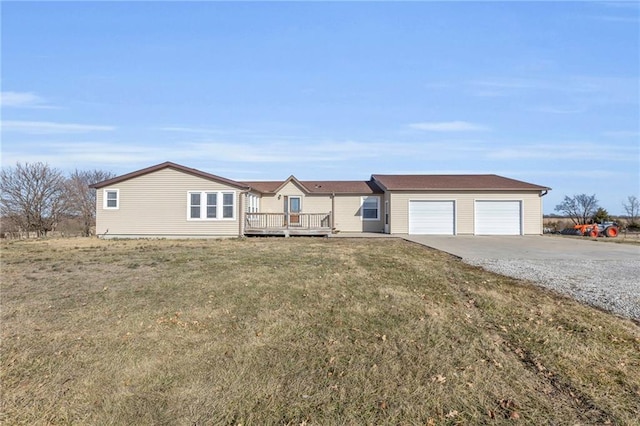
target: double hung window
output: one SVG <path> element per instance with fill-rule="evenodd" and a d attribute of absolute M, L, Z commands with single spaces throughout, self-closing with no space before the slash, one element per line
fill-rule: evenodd
<path fill-rule="evenodd" d="M 103 205 L 105 209 L 119 209 L 119 189 L 105 189 L 103 193 L 104 202 Z"/>
<path fill-rule="evenodd" d="M 208 193 L 206 194 L 207 200 L 207 211 L 206 215 L 207 219 L 213 219 L 217 218 L 217 193 Z"/>
<path fill-rule="evenodd" d="M 362 198 L 362 216 L 363 220 L 379 220 L 380 216 L 380 197 L 374 196 L 367 196 Z"/>

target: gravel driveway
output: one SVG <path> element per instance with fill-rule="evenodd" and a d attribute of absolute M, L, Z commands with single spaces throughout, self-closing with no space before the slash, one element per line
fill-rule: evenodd
<path fill-rule="evenodd" d="M 503 237 L 493 236 L 420 236 L 406 235 L 405 239 L 458 256 L 465 262 L 504 275 L 529 280 L 587 303 L 635 320 L 640 322 L 640 246 L 636 245 L 609 243 L 587 239 L 547 236 Z"/>

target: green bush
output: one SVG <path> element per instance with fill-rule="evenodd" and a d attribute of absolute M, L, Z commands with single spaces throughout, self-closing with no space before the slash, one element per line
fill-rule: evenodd
<path fill-rule="evenodd" d="M 612 220 L 611 216 L 609 214 L 606 209 L 599 207 L 593 217 L 593 221 L 597 223 L 607 222 Z"/>

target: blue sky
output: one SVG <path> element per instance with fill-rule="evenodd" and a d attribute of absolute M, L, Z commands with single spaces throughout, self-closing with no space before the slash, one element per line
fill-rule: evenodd
<path fill-rule="evenodd" d="M 609 213 L 620 214 L 627 195 L 640 195 L 640 14 L 637 2 L 172 2 L 6 2 L 1 3 L 2 35 L 2 167 L 40 160 L 63 170 L 100 169 L 122 174 L 168 160 L 237 180 L 282 180 L 293 174 L 301 180 L 367 180 L 371 174 L 494 173 L 554 188 L 544 199 L 546 214 L 566 195 L 594 193 Z"/>

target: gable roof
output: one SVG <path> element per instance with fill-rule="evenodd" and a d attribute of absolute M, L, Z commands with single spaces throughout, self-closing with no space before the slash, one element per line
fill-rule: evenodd
<path fill-rule="evenodd" d="M 292 176 L 284 181 L 261 181 L 243 182 L 249 187 L 263 193 L 275 193 L 281 189 L 288 182 L 295 182 L 299 186 L 308 194 L 377 194 L 383 192 L 375 182 L 369 181 L 300 181 Z"/>
<path fill-rule="evenodd" d="M 291 183 L 292 183 L 301 188 L 304 192 L 309 192 L 305 185 L 298 180 L 295 176 L 292 175 L 280 184 L 274 191 L 275 192 L 276 192 L 283 188 L 286 184 Z"/>
<path fill-rule="evenodd" d="M 247 185 L 225 178 L 204 172 L 196 169 L 190 168 L 171 162 L 165 162 L 160 164 L 159 164 L 136 171 L 110 179 L 90 185 L 91 188 L 97 189 L 116 184 L 121 182 L 164 169 L 169 168 L 209 180 L 220 182 L 240 189 L 248 189 Z"/>
<path fill-rule="evenodd" d="M 293 175 L 283 181 L 263 181 L 241 182 L 236 181 L 170 162 L 166 162 L 90 185 L 91 188 L 98 189 L 161 170 L 169 168 L 208 180 L 219 182 L 243 190 L 253 190 L 263 193 L 275 193 L 291 181 L 308 194 L 381 194 L 386 190 L 390 191 L 451 190 L 527 190 L 544 191 L 550 188 L 492 174 L 474 175 L 387 175 L 373 174 L 370 181 L 300 181 Z"/>
<path fill-rule="evenodd" d="M 410 190 L 518 190 L 533 190 L 540 191 L 549 190 L 550 188 L 491 174 L 473 175 L 384 175 L 374 174 L 371 179 L 379 184 L 383 189 L 392 191 L 397 190 L 405 191 Z"/>

